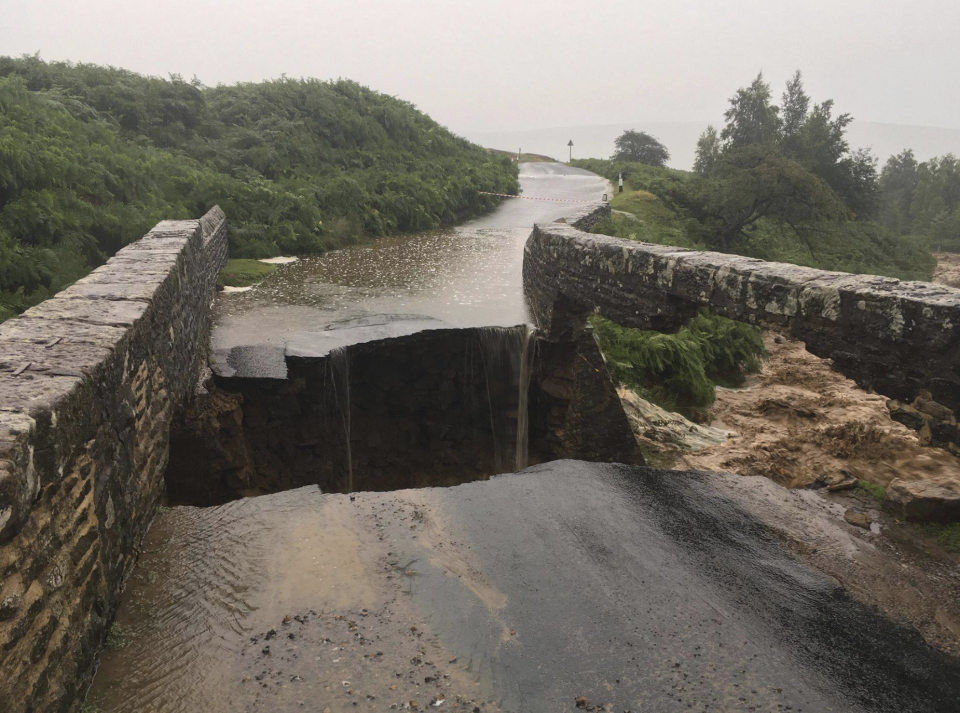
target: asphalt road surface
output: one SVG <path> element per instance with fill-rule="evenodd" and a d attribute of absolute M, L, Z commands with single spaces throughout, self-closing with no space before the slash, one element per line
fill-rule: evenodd
<path fill-rule="evenodd" d="M 714 483 L 722 476 L 563 461 L 452 488 L 327 496 L 309 487 L 207 509 L 179 508 L 159 515 L 119 617 L 131 643 L 120 652 L 106 652 L 90 700 L 104 711 L 346 711 L 361 710 L 574 711 L 581 696 L 597 710 L 654 711 L 956 712 L 960 698 L 960 668 L 912 632 L 887 621 L 785 551 L 773 535 Z M 791 495 L 762 478 L 756 486 Z"/>

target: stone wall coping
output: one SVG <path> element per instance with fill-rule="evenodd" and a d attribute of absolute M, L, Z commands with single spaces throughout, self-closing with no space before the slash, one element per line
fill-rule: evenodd
<path fill-rule="evenodd" d="M 225 258 L 225 215 L 217 205 L 199 220 L 161 221 L 141 239 L 123 248 L 104 264 L 60 293 L 0 325 L 0 544 L 12 536 L 44 479 L 56 474 L 39 473 L 34 461 L 36 452 L 58 450 L 50 439 L 69 440 L 64 415 L 89 408 L 98 400 L 96 391 L 111 387 L 108 372 L 130 368 L 128 364 L 114 363 L 123 345 L 140 324 L 159 324 L 164 321 L 153 305 L 160 295 L 182 289 L 186 257 L 192 251 L 202 252 L 216 236 L 224 243 L 220 250 Z M 173 334 L 154 334 L 153 340 L 172 340 Z M 52 427 L 60 422 L 65 432 L 54 434 Z M 61 468 L 70 449 L 62 448 Z"/>

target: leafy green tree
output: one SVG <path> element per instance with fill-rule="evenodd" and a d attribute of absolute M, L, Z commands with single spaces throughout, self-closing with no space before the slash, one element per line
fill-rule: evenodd
<path fill-rule="evenodd" d="M 960 160 L 950 153 L 918 164 L 911 149 L 888 158 L 880 177 L 880 189 L 882 197 L 882 208 L 881 219 L 884 225 L 900 234 L 915 234 L 928 237 L 931 247 L 937 250 L 960 250 Z"/>
<path fill-rule="evenodd" d="M 615 150 L 612 160 L 619 161 L 635 162 L 655 166 L 665 166 L 670 154 L 666 147 L 654 137 L 644 131 L 626 130 L 615 141 Z"/>
<path fill-rule="evenodd" d="M 937 251 L 943 251 L 960 252 L 960 210 L 955 209 L 951 211 L 942 211 L 932 220 L 929 229 L 929 237 L 932 248 Z"/>
<path fill-rule="evenodd" d="M 708 176 L 712 171 L 719 161 L 722 153 L 723 147 L 719 134 L 711 124 L 701 135 L 698 139 L 694 167 L 694 171 L 701 176 Z"/>
<path fill-rule="evenodd" d="M 845 136 L 846 130 L 853 119 L 848 113 L 832 116 L 833 100 L 827 100 L 814 106 L 802 126 L 795 158 L 830 185 L 858 217 L 867 218 L 872 217 L 876 209 L 878 182 L 875 158 L 866 150 L 851 151 Z"/>
<path fill-rule="evenodd" d="M 882 170 L 879 180 L 882 204 L 881 221 L 891 229 L 901 234 L 910 232 L 910 208 L 919 180 L 919 165 L 912 150 L 906 149 L 900 153 L 889 157 Z"/>
<path fill-rule="evenodd" d="M 771 220 L 785 225 L 813 250 L 812 237 L 822 229 L 824 223 L 848 218 L 848 211 L 832 190 L 824 182 L 797 163 L 768 148 L 761 146 L 746 146 L 726 151 L 708 179 L 698 177 L 689 182 L 685 190 L 678 194 L 679 199 L 707 229 L 710 242 L 719 250 L 730 252 L 740 243 L 750 239 L 750 229 L 760 221 Z"/>
<path fill-rule="evenodd" d="M 740 89 L 730 101 L 730 107 L 726 113 L 727 123 L 722 134 L 725 149 L 738 149 L 746 146 L 777 147 L 784 156 L 797 162 L 827 183 L 844 201 L 856 217 L 863 219 L 873 217 L 877 210 L 878 196 L 876 161 L 866 149 L 852 152 L 845 137 L 847 127 L 853 120 L 849 114 L 833 115 L 833 100 L 813 105 L 803 86 L 802 75 L 798 69 L 788 81 L 779 107 L 772 105 L 770 88 L 760 73 L 749 87 Z"/>
<path fill-rule="evenodd" d="M 910 211 L 913 230 L 927 233 L 936 220 L 942 225 L 947 224 L 949 215 L 960 209 L 960 160 L 951 154 L 929 160 L 919 165 L 917 172 L 917 185 L 911 202 Z"/>
<path fill-rule="evenodd" d="M 729 101 L 730 106 L 725 113 L 726 124 L 721 135 L 728 146 L 735 149 L 752 145 L 768 146 L 773 145 L 778 139 L 780 126 L 779 109 L 771 103 L 771 92 L 769 84 L 765 82 L 761 71 L 748 87 L 741 87 Z"/>
<path fill-rule="evenodd" d="M 807 120 L 810 106 L 810 100 L 803 87 L 801 70 L 796 70 L 795 74 L 788 81 L 781 100 L 781 106 L 779 112 L 781 122 L 779 142 L 782 149 L 786 155 L 796 158 L 800 156 L 804 151 L 802 134 Z"/>

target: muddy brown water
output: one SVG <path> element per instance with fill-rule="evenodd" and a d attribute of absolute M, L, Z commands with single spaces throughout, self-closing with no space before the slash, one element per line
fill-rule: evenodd
<path fill-rule="evenodd" d="M 423 699 L 423 708 L 441 698 L 460 698 L 496 711 L 483 697 L 484 686 L 438 641 L 404 593 L 416 571 L 413 563 L 394 556 L 386 544 L 381 521 L 392 520 L 405 529 L 418 523 L 415 499 L 398 499 L 386 506 L 359 509 L 348 496 L 323 496 L 316 487 L 239 501 L 214 508 L 179 507 L 160 513 L 145 542 L 144 552 L 117 620 L 126 643 L 120 651 L 105 651 L 89 701 L 102 711 L 221 712 L 247 710 L 296 710 L 307 701 L 313 710 L 344 710 L 361 701 L 369 711 L 390 707 L 374 703 L 389 695 L 393 704 Z M 373 518 L 355 519 L 359 511 Z"/>

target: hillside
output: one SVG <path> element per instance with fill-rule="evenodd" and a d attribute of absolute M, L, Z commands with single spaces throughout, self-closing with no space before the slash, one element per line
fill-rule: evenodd
<path fill-rule="evenodd" d="M 36 57 L 0 58 L 0 320 L 25 309 L 77 279 L 162 219 L 196 217 L 218 203 L 231 219 L 231 252 L 234 257 L 264 257 L 293 253 L 316 253 L 371 237 L 435 228 L 490 209 L 498 200 L 477 192 L 517 193 L 516 166 L 449 132 L 410 104 L 346 80 L 330 81 L 286 79 L 211 88 L 174 76 L 167 80 L 94 65 L 43 62 Z"/>

